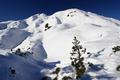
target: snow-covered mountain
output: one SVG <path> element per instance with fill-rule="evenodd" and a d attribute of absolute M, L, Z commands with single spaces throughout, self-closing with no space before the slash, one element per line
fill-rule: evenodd
<path fill-rule="evenodd" d="M 61 11 L 54 13 L 55 14 L 49 16 L 44 14 L 37 14 L 23 20 L 0 22 L 0 55 L 1 53 L 0 62 L 0 80 L 28 80 L 26 79 L 33 80 L 41 80 L 41 75 L 42 77 L 41 71 L 45 69 L 45 70 L 49 69 L 55 65 L 60 67 L 63 68 L 70 65 L 70 55 L 71 49 L 73 45 L 72 42 L 75 35 L 79 41 L 80 40 L 82 46 L 86 48 L 87 52 L 91 52 L 91 57 L 88 57 L 86 53 L 84 55 L 86 62 L 91 62 L 94 64 L 103 64 L 105 68 L 99 71 L 93 71 L 86 73 L 93 77 L 90 78 L 92 79 L 83 79 L 86 80 L 120 80 L 120 72 L 116 71 L 116 67 L 120 65 L 120 54 L 119 50 L 118 52 L 114 54 L 112 50 L 112 48 L 116 46 L 120 46 L 120 21 L 112 18 L 108 18 L 103 16 L 97 15 L 93 13 L 80 10 L 76 9 L 69 9 L 67 10 Z M 25 59 L 15 55 L 7 55 L 12 51 L 10 50 L 17 51 L 15 50 L 19 49 L 23 52 L 29 51 L 34 53 Z M 16 77 L 9 77 L 9 70 L 8 70 L 10 66 L 14 67 L 16 70 Z"/>

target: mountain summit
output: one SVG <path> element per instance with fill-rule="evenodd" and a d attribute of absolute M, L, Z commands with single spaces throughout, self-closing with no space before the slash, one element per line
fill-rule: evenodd
<path fill-rule="evenodd" d="M 103 64 L 105 68 L 101 70 L 97 72 L 97 71 L 90 72 L 87 74 L 92 75 L 92 76 L 91 80 L 93 79 L 100 80 L 119 80 L 120 78 L 119 76 L 120 74 L 117 70 L 116 72 L 116 67 L 120 65 L 119 50 L 114 54 L 113 49 L 117 47 L 115 46 L 120 46 L 120 21 L 112 18 L 109 18 L 95 14 L 90 12 L 86 12 L 78 9 L 67 9 L 69 10 L 59 11 L 49 16 L 45 14 L 37 14 L 30 17 L 26 19 L 21 20 L 13 21 L 0 22 L 0 55 L 1 53 L 0 62 L 2 59 L 2 61 L 6 63 L 7 64 L 0 63 L 0 68 L 0 69 L 7 70 L 9 65 L 10 66 L 14 66 L 16 69 L 20 69 L 18 71 L 17 77 L 14 79 L 12 78 L 11 80 L 19 80 L 19 78 L 21 78 L 20 80 L 40 80 L 40 75 L 34 75 L 44 69 L 44 67 L 49 65 L 46 63 L 54 64 L 58 62 L 57 66 L 64 68 L 70 65 L 70 55 L 71 49 L 73 45 L 72 42 L 74 37 L 78 37 L 77 38 L 81 43 L 81 44 L 86 50 L 91 55 L 85 54 L 83 55 L 85 58 L 86 63 L 90 62 L 94 64 Z M 14 51 L 18 50 L 19 49 L 23 52 L 32 52 L 33 54 L 27 57 L 27 61 L 15 55 L 9 56 L 8 57 L 8 53 L 12 52 L 10 50 Z M 0 74 L 3 74 L 3 77 L 0 76 L 0 80 L 5 80 L 10 79 L 7 72 L 3 71 L 0 70 Z M 21 70 L 22 70 L 26 77 L 24 77 L 20 71 Z M 1 67 L 1 66 L 6 66 L 5 68 Z M 7 75 L 7 79 L 5 79 L 6 74 Z M 7 58 L 3 58 L 3 56 L 5 57 Z M 14 62 L 14 64 L 11 63 Z M 23 71 L 25 70 L 26 72 Z M 88 79 L 83 79 L 86 80 Z"/>

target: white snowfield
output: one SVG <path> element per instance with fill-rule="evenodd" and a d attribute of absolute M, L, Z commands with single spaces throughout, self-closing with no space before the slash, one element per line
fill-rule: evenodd
<path fill-rule="evenodd" d="M 61 62 L 56 65 L 63 68 L 70 65 L 70 52 L 73 50 L 71 49 L 73 45 L 72 42 L 74 37 L 76 36 L 78 40 L 80 40 L 81 43 L 84 48 L 86 48 L 87 52 L 88 52 L 92 53 L 92 57 L 87 58 L 87 54 L 85 54 L 86 59 L 85 59 L 87 64 L 87 62 L 91 62 L 94 64 L 104 64 L 104 70 L 97 71 L 93 71 L 86 73 L 93 77 L 90 79 L 82 79 L 85 80 L 120 80 L 120 71 L 116 71 L 116 67 L 120 64 L 120 51 L 115 54 L 111 51 L 114 46 L 120 46 L 120 21 L 112 18 L 108 18 L 103 16 L 97 15 L 93 13 L 80 10 L 76 9 L 67 9 L 69 10 L 59 11 L 57 12 L 52 15 L 48 16 L 44 14 L 37 14 L 23 20 L 14 21 L 0 22 L 0 55 L 1 53 L 0 61 L 0 69 L 4 69 L 0 71 L 0 80 L 41 80 L 40 71 L 40 70 L 44 69 L 45 65 L 49 67 L 46 63 L 55 64 L 54 62 Z M 17 56 L 13 56 L 13 54 L 11 58 L 7 54 L 11 49 L 16 51 L 19 47 L 23 52 L 28 51 L 35 53 L 27 59 L 27 61 Z M 12 78 L 8 76 L 9 74 L 8 70 L 9 66 L 13 66 L 15 68 L 19 70 L 17 71 L 16 69 L 16 78 Z"/>

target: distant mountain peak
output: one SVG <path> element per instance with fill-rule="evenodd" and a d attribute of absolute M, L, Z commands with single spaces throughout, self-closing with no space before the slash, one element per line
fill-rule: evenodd
<path fill-rule="evenodd" d="M 78 9 L 67 9 L 69 10 L 59 11 L 57 12 L 52 15 L 47 15 L 43 13 L 41 14 L 36 14 L 26 19 L 14 21 L 0 22 L 0 54 L 6 56 L 6 58 L 0 57 L 0 61 L 1 59 L 6 62 L 7 64 L 3 64 L 5 66 L 0 65 L 0 74 L 1 74 L 3 66 L 6 70 L 8 68 L 7 63 L 10 67 L 11 65 L 13 66 L 17 69 L 16 74 L 17 72 L 17 77 L 15 78 L 19 78 L 22 80 L 33 80 L 33 78 L 36 80 L 41 80 L 41 75 L 40 71 L 45 69 L 45 70 L 48 74 L 50 72 L 46 69 L 51 69 L 48 67 L 51 66 L 55 68 L 55 66 L 61 67 L 63 72 L 63 73 L 60 73 L 62 75 L 71 72 L 70 52 L 73 45 L 72 43 L 75 36 L 79 40 L 81 44 L 84 48 L 85 48 L 87 53 L 82 56 L 85 58 L 86 64 L 90 62 L 96 65 L 94 67 L 100 68 L 101 70 L 97 72 L 97 71 L 91 70 L 87 72 L 87 75 L 90 75 L 91 79 L 94 79 L 101 80 L 105 78 L 106 80 L 110 79 L 111 80 L 120 80 L 120 78 L 119 74 L 116 70 L 116 68 L 119 64 L 120 62 L 119 58 L 120 54 L 118 54 L 119 52 L 120 40 L 120 21 L 115 19 L 102 16 L 90 12 L 86 12 Z M 23 56 L 23 53 L 25 57 L 23 58 L 19 57 L 22 56 L 19 54 L 20 56 L 14 55 L 19 53 L 15 53 L 16 49 L 17 50 L 22 53 Z M 118 51 L 114 54 L 113 49 L 117 50 L 116 49 L 116 47 Z M 26 52 L 28 53 L 32 53 L 31 55 L 27 55 Z M 15 62 L 16 64 L 17 65 L 12 64 L 12 60 L 14 64 Z M 14 51 L 11 54 L 10 51 Z M 37 72 L 40 75 L 36 75 Z M 24 75 L 28 75 L 25 78 Z M 4 80 L 4 76 L 3 79 L 1 79 L 1 75 L 0 79 Z M 24 72 L 19 72 L 22 70 Z M 10 55 L 11 56 L 7 56 L 5 55 Z M 5 74 L 10 75 L 8 74 L 4 72 Z M 16 79 L 11 79 L 14 80 L 18 80 Z M 103 78 L 100 77 L 103 76 Z M 103 67 L 104 64 L 104 69 Z M 102 70 L 101 68 L 102 65 Z M 36 72 L 35 74 L 34 71 Z M 5 78 L 6 80 L 6 75 Z"/>

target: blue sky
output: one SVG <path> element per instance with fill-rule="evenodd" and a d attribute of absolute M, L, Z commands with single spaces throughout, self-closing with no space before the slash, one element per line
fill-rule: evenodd
<path fill-rule="evenodd" d="M 104 16 L 111 17 L 115 18 L 120 20 L 120 0 L 0 0 L 0 21 L 12 20 L 23 19 L 38 13 L 44 13 L 49 15 L 52 14 L 57 11 L 62 10 L 68 9 L 71 8 L 76 8 L 87 11 L 93 12 Z"/>

